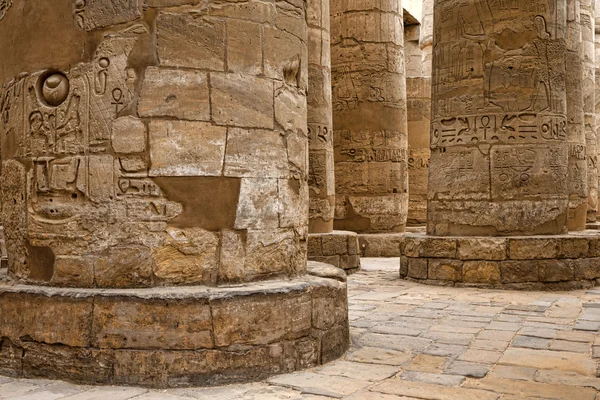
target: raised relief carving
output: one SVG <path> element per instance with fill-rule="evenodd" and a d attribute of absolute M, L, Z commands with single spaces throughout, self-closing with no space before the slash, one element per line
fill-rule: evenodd
<path fill-rule="evenodd" d="M 14 0 L 0 0 L 0 21 L 4 18 L 6 14 L 12 5 L 12 1 Z"/>

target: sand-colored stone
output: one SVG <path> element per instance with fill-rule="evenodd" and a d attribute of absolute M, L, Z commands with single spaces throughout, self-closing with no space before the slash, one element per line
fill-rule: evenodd
<path fill-rule="evenodd" d="M 518 14 L 498 2 L 481 6 L 481 1 L 469 1 L 461 7 L 450 1 L 435 2 L 433 60 L 431 150 L 428 213 L 428 233 L 440 235 L 464 235 L 503 236 L 523 234 L 557 234 L 566 232 L 568 189 L 567 105 L 565 93 L 566 16 L 537 3 L 532 6 L 518 5 Z M 534 76 L 539 77 L 520 82 L 506 76 Z M 515 35 L 509 38 L 502 35 L 507 25 Z M 546 51 L 551 51 L 553 56 L 548 59 Z M 506 75 L 500 72 L 507 69 L 511 72 Z"/>
<path fill-rule="evenodd" d="M 406 92 L 405 71 L 403 58 L 404 44 L 401 2 L 385 1 L 381 8 L 373 8 L 370 1 L 331 2 L 331 50 L 336 191 L 336 229 L 364 232 L 400 232 L 404 230 L 407 216 L 408 188 Z"/>

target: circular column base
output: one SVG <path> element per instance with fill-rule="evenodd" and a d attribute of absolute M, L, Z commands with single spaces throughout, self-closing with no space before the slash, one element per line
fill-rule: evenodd
<path fill-rule="evenodd" d="M 573 290 L 593 287 L 600 283 L 600 231 L 583 231 L 566 235 L 519 237 L 446 237 L 428 236 L 424 234 L 405 234 L 401 246 L 400 277 L 406 279 L 436 285 L 521 290 Z"/>
<path fill-rule="evenodd" d="M 20 377 L 60 379 L 89 384 L 139 385 L 158 388 L 213 385 L 260 380 L 272 375 L 313 367 L 340 357 L 349 347 L 347 295 L 346 283 L 338 280 L 313 276 L 306 276 L 298 279 L 222 288 L 190 287 L 114 290 L 92 289 L 64 289 L 23 285 L 0 284 L 0 374 Z"/>

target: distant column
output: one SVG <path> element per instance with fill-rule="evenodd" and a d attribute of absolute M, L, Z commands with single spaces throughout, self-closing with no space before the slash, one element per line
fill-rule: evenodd
<path fill-rule="evenodd" d="M 332 119 L 331 76 L 329 0 L 309 0 L 307 17 L 308 21 L 309 74 L 308 109 L 309 155 L 309 187 L 310 191 L 309 228 L 309 233 L 327 233 L 332 231 L 334 222 L 335 198 L 334 159 L 333 150 Z"/>
<path fill-rule="evenodd" d="M 364 232 L 404 232 L 407 217 L 408 191 L 407 152 L 406 91 L 404 60 L 404 45 L 401 0 L 382 0 L 376 9 L 370 0 L 351 1 L 336 1 L 331 4 L 331 16 L 333 113 L 336 192 L 336 229 Z"/>

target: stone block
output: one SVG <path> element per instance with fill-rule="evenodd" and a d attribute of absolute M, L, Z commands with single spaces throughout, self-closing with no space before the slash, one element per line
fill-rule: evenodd
<path fill-rule="evenodd" d="M 349 232 L 347 233 L 348 249 L 348 254 L 351 255 L 359 255 L 360 253 L 359 243 L 358 236 L 353 232 Z"/>
<path fill-rule="evenodd" d="M 407 277 L 408 272 L 408 268 L 409 260 L 406 256 L 401 256 L 400 259 L 400 267 L 399 271 L 400 275 L 400 278 L 404 278 Z"/>
<path fill-rule="evenodd" d="M 177 70 L 154 67 L 147 67 L 138 104 L 138 112 L 141 117 L 170 117 L 188 120 L 195 120 L 206 121 L 210 120 L 210 105 L 207 73 L 196 71 Z"/>
<path fill-rule="evenodd" d="M 428 279 L 428 259 L 410 258 L 408 260 L 408 272 L 407 277 L 417 279 Z"/>
<path fill-rule="evenodd" d="M 4 376 L 19 377 L 22 372 L 22 361 L 24 353 L 23 348 L 14 344 L 8 339 L 0 340 L 0 374 Z"/>
<path fill-rule="evenodd" d="M 145 0 L 145 4 L 149 7 L 171 7 L 185 5 L 193 5 L 197 4 L 202 0 Z"/>
<path fill-rule="evenodd" d="M 289 277 L 298 275 L 304 273 L 306 269 L 306 259 L 305 246 L 296 235 L 292 229 L 270 229 L 268 230 L 248 230 L 247 235 L 246 257 L 245 268 L 245 276 L 246 280 L 256 280 L 281 276 Z M 324 261 L 311 257 L 316 261 Z"/>
<path fill-rule="evenodd" d="M 265 52 L 264 57 L 264 72 L 266 76 L 298 87 L 302 89 L 307 89 L 308 71 L 308 52 L 306 43 L 296 36 L 288 32 L 272 27 L 265 27 L 263 35 Z"/>
<path fill-rule="evenodd" d="M 84 257 L 76 256 L 59 256 L 55 258 L 53 273 L 51 284 L 55 286 L 78 287 L 92 287 L 94 284 L 94 265 L 96 261 L 95 257 L 89 255 Z"/>
<path fill-rule="evenodd" d="M 507 239 L 503 238 L 494 238 L 477 237 L 473 238 L 458 238 L 458 257 L 462 260 L 480 260 L 499 261 L 507 259 Z"/>
<path fill-rule="evenodd" d="M 456 258 L 457 245 L 457 241 L 453 238 L 444 238 L 424 237 L 420 243 L 419 256 L 423 257 L 436 258 L 449 258 L 451 259 Z"/>
<path fill-rule="evenodd" d="M 148 247 L 131 245 L 133 246 L 117 246 L 110 248 L 103 254 L 98 256 L 95 266 L 95 281 L 97 286 L 103 288 L 135 288 L 151 286 L 154 262 L 152 253 Z"/>
<path fill-rule="evenodd" d="M 126 117 L 120 117 L 112 122 L 112 145 L 113 149 L 116 153 L 127 154 L 144 152 L 146 148 L 147 136 L 147 130 L 145 124 L 138 118 L 128 116 Z"/>
<path fill-rule="evenodd" d="M 77 347 L 88 347 L 90 343 L 90 332 L 93 304 L 92 298 L 74 298 L 63 296 L 54 296 L 50 297 L 42 294 L 1 292 L 0 297 L 0 337 L 12 338 L 14 340 L 21 338 L 29 338 L 33 341 L 49 344 L 61 344 Z"/>
<path fill-rule="evenodd" d="M 263 51 L 262 46 L 261 25 L 256 23 L 242 20 L 231 19 L 227 21 L 227 64 L 229 71 L 249 74 L 254 75 L 259 75 L 262 71 L 262 57 Z"/>
<path fill-rule="evenodd" d="M 142 0 L 97 0 L 90 2 L 78 2 L 74 5 L 77 25 L 86 31 L 91 31 L 96 29 L 103 28 L 136 20 L 142 16 Z"/>
<path fill-rule="evenodd" d="M 343 324 L 348 324 L 348 312 L 347 314 L 348 304 L 346 286 L 343 282 L 335 286 L 331 285 L 319 288 L 315 288 L 312 292 L 312 327 L 321 330 L 328 330 Z"/>
<path fill-rule="evenodd" d="M 588 257 L 592 258 L 593 257 L 600 257 L 600 237 L 590 237 L 588 238 L 589 248 L 588 253 Z"/>
<path fill-rule="evenodd" d="M 291 178 L 293 179 L 278 179 L 279 208 L 279 228 L 297 228 L 307 225 L 306 216 L 308 215 L 309 197 L 308 183 L 304 180 Z"/>
<path fill-rule="evenodd" d="M 219 266 L 220 251 L 219 247 L 220 241 L 220 236 L 218 232 L 212 232 L 197 228 L 180 229 L 169 227 L 164 245 L 154 251 L 155 266 L 154 271 L 155 284 L 159 283 L 163 285 L 184 284 L 189 285 L 193 284 L 216 285 Z"/>
<path fill-rule="evenodd" d="M 209 123 L 201 122 L 152 120 L 150 124 L 150 157 L 151 163 L 150 176 L 218 176 L 222 175 L 226 140 L 226 128 L 214 126 Z"/>
<path fill-rule="evenodd" d="M 569 260 L 567 261 L 569 265 L 574 271 L 574 275 L 576 280 L 594 280 L 600 278 L 600 258 L 587 258 L 585 259 L 581 259 Z"/>
<path fill-rule="evenodd" d="M 224 21 L 211 18 L 198 18 L 191 14 L 160 12 L 156 23 L 157 37 L 157 52 L 160 66 L 183 67 L 223 71 L 225 67 L 226 27 Z"/>
<path fill-rule="evenodd" d="M 574 259 L 583 258 L 587 257 L 589 249 L 589 239 L 584 237 L 579 238 L 575 237 L 570 237 L 568 238 L 562 238 L 558 240 L 558 257 L 561 258 Z"/>
<path fill-rule="evenodd" d="M 229 351 L 215 350 L 187 351 L 115 350 L 114 373 L 113 384 L 124 385 L 137 385 L 155 387 L 198 386 L 210 386 L 238 382 L 242 380 L 259 380 L 271 375 L 281 372 L 282 352 L 280 343 L 272 345 Z"/>
<path fill-rule="evenodd" d="M 449 281 L 458 282 L 462 281 L 462 276 L 463 262 L 459 260 L 453 260 L 445 259 L 439 260 L 429 260 L 428 269 L 428 279 L 432 280 Z"/>
<path fill-rule="evenodd" d="M 212 307 L 214 330 L 214 338 L 216 346 L 224 347 L 236 344 L 253 345 L 267 344 L 275 341 L 296 339 L 310 334 L 312 314 L 312 303 L 310 294 L 297 295 L 289 293 L 278 297 L 254 295 L 254 296 L 231 300 L 227 299 L 222 301 L 216 300 L 211 303 Z"/>
<path fill-rule="evenodd" d="M 422 238 L 418 238 L 407 236 L 406 235 L 401 242 L 400 246 L 402 255 L 413 258 L 418 258 L 420 255 L 420 251 L 422 240 Z"/>
<path fill-rule="evenodd" d="M 303 91 L 295 87 L 283 84 L 279 84 L 275 89 L 274 109 L 275 113 L 275 122 L 286 131 L 291 131 L 295 133 L 301 132 L 306 135 L 307 131 L 307 109 L 306 96 Z"/>
<path fill-rule="evenodd" d="M 327 363 L 339 358 L 348 350 L 350 343 L 350 333 L 348 324 L 341 324 L 321 334 L 321 363 Z"/>
<path fill-rule="evenodd" d="M 217 284 L 237 283 L 245 281 L 246 233 L 243 231 L 224 230 L 221 234 L 221 246 L 219 267 Z"/>
<path fill-rule="evenodd" d="M 480 283 L 493 284 L 500 283 L 501 279 L 501 273 L 498 262 L 486 261 L 466 261 L 463 266 L 463 281 L 466 283 Z"/>
<path fill-rule="evenodd" d="M 570 281 L 574 280 L 574 269 L 571 263 L 561 260 L 544 260 L 538 262 L 539 268 L 539 280 L 542 282 L 551 282 Z"/>
<path fill-rule="evenodd" d="M 318 256 L 323 256 L 322 241 L 322 239 L 323 235 L 317 234 L 309 234 L 308 239 L 308 253 L 309 257 Z"/>
<path fill-rule="evenodd" d="M 308 260 L 315 261 L 332 265 L 338 268 L 341 268 L 341 264 L 340 257 L 339 255 L 327 256 L 313 256 L 309 254 Z"/>
<path fill-rule="evenodd" d="M 216 124 L 252 128 L 259 128 L 274 129 L 274 113 L 273 80 L 234 73 L 227 74 L 219 73 L 210 73 L 211 91 L 212 117 Z"/>
<path fill-rule="evenodd" d="M 107 383 L 112 381 L 113 365 L 112 351 L 84 348 L 72 347 L 61 345 L 52 345 L 31 342 L 23 344 L 24 351 L 23 364 L 23 377 L 30 378 L 41 378 L 91 383 Z"/>
<path fill-rule="evenodd" d="M 359 269 L 361 266 L 360 260 L 360 256 L 358 255 L 340 255 L 340 263 L 339 268 L 341 268 L 346 271 L 355 270 Z"/>
<path fill-rule="evenodd" d="M 279 132 L 267 130 L 233 128 L 229 128 L 227 134 L 227 143 L 225 157 L 225 165 L 224 172 L 226 176 L 239 177 L 268 178 L 285 178 L 289 176 L 289 172 L 287 146 L 284 138 Z"/>
<path fill-rule="evenodd" d="M 238 203 L 235 224 L 235 229 L 266 229 L 279 227 L 279 218 L 278 179 L 243 178 L 240 190 L 239 202 Z"/>
<path fill-rule="evenodd" d="M 334 234 L 326 234 L 322 236 L 322 241 L 323 255 L 327 256 L 332 255 L 348 255 L 348 244 L 346 236 Z"/>
<path fill-rule="evenodd" d="M 196 299 L 192 302 L 188 301 L 176 301 L 169 299 L 146 299 L 115 297 L 96 297 L 94 304 L 94 315 L 92 325 L 92 345 L 99 348 L 110 349 L 161 349 L 192 350 L 210 348 L 214 347 L 212 336 L 212 319 L 208 299 Z"/>
<path fill-rule="evenodd" d="M 538 261 L 528 261 L 524 260 L 522 261 L 504 261 L 500 262 L 500 270 L 502 283 L 514 283 L 535 282 L 539 282 Z"/>
<path fill-rule="evenodd" d="M 515 260 L 546 259 L 553 259 L 558 257 L 557 240 L 552 238 L 518 238 L 516 239 L 509 239 L 509 253 L 510 259 Z"/>
<path fill-rule="evenodd" d="M 246 2 L 239 2 L 209 3 L 208 5 L 210 14 L 214 16 L 225 16 L 229 18 L 252 21 L 260 23 L 273 24 L 276 11 L 276 7 L 274 3 L 266 3 L 262 1 L 254 0 Z"/>

